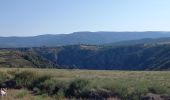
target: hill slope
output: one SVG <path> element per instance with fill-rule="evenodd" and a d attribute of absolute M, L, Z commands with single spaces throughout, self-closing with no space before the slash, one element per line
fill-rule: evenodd
<path fill-rule="evenodd" d="M 44 59 L 48 62 L 49 62 L 54 66 L 52 67 L 60 66 L 60 68 L 71 68 L 88 69 L 92 69 L 121 70 L 165 70 L 170 69 L 170 45 L 150 45 L 152 44 L 146 45 L 147 44 L 143 45 L 126 46 L 120 47 L 108 47 L 83 45 L 67 46 L 62 47 L 46 48 L 31 48 L 31 50 L 30 54 L 34 54 L 35 57 L 39 56 L 39 58 Z M 24 53 L 30 51 L 30 48 L 27 48 L 23 50 L 19 49 L 17 50 Z M 36 56 L 35 55 L 34 53 L 36 53 Z M 33 61 L 37 62 L 34 60 L 33 60 Z M 45 64 L 47 63 L 42 63 Z"/>
<path fill-rule="evenodd" d="M 37 68 L 37 67 L 42 68 L 49 67 L 47 68 L 53 67 L 53 63 L 50 61 L 42 57 L 41 57 L 32 51 L 30 51 L 30 49 L 27 51 L 22 52 L 23 50 L 24 49 L 17 50 L 19 49 L 1 49 L 0 52 L 0 67 L 4 67 L 8 68 L 8 67 L 12 68 L 16 68 L 18 67 L 22 68 L 27 67 L 25 68 L 32 67 Z"/>
<path fill-rule="evenodd" d="M 40 68 L 49 67 L 55 67 L 59 68 L 58 66 L 60 66 L 60 68 L 70 68 L 89 69 L 95 69 L 116 70 L 165 70 L 170 69 L 170 45 L 168 44 L 144 44 L 142 45 L 124 46 L 114 47 L 110 46 L 106 46 L 74 45 L 70 46 L 54 47 L 48 47 L 27 48 L 5 49 L 1 49 L 0 52 L 0 66 L 3 67 L 42 67 Z"/>
<path fill-rule="evenodd" d="M 170 45 L 141 45 L 122 47 L 105 47 L 85 46 L 79 45 L 81 46 L 69 46 L 60 48 L 60 51 L 56 53 L 50 53 L 46 52 L 45 55 L 41 53 L 42 56 L 49 59 L 49 57 L 54 61 L 60 66 L 66 67 L 70 67 L 84 69 L 100 69 L 129 70 L 157 70 L 170 69 Z M 55 54 L 57 56 L 51 56 Z M 39 52 L 43 51 L 44 52 L 42 49 L 41 51 L 37 51 Z"/>

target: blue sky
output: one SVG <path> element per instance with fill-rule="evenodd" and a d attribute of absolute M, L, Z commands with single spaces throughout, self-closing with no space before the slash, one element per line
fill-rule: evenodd
<path fill-rule="evenodd" d="M 56 34 L 69 33 L 79 31 L 170 31 L 170 0 L 0 0 L 0 36 L 33 36 L 43 34 Z"/>

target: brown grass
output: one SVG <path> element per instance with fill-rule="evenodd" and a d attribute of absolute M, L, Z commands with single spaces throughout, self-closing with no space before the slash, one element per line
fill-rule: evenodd
<path fill-rule="evenodd" d="M 83 79 L 87 79 L 91 81 L 92 88 L 93 87 L 103 87 L 111 89 L 111 88 L 115 89 L 116 86 L 119 86 L 121 88 L 125 86 L 128 90 L 129 92 L 136 91 L 136 88 L 139 92 L 143 92 L 144 90 L 142 89 L 147 89 L 148 87 L 155 86 L 158 91 L 163 89 L 165 88 L 167 94 L 170 95 L 170 71 L 116 71 L 96 70 L 80 70 L 60 69 L 44 69 L 26 68 L 1 68 L 0 71 L 4 72 L 17 71 L 26 71 L 24 70 L 34 71 L 41 75 L 48 74 L 52 76 L 57 80 L 67 81 L 71 81 L 74 79 L 80 78 Z M 35 96 L 29 92 L 21 99 L 16 98 L 16 95 L 20 92 L 26 90 L 9 90 L 9 93 L 7 97 L 2 99 L 5 100 L 43 100 L 45 97 L 45 100 L 48 100 L 53 99 L 48 96 Z M 115 90 L 118 91 L 120 90 Z M 124 91 L 119 91 L 122 92 Z"/>

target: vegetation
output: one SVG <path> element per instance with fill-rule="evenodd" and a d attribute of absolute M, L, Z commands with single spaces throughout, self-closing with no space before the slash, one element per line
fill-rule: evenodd
<path fill-rule="evenodd" d="M 9 88 L 9 92 L 16 91 L 16 94 L 11 94 L 7 97 L 7 100 L 12 98 L 19 99 L 27 100 L 26 98 L 36 99 L 43 100 L 41 99 L 49 100 L 58 99 L 56 100 L 67 99 L 116 99 L 114 98 L 125 100 L 147 100 L 146 98 L 158 97 L 163 99 L 166 98 L 170 99 L 170 72 L 164 70 L 170 70 L 170 62 L 169 58 L 170 50 L 170 44 L 140 44 L 142 45 L 124 46 L 120 46 L 115 47 L 111 46 L 103 46 L 81 45 L 76 45 L 57 47 L 48 47 L 26 48 L 0 49 L 0 67 L 2 67 L 0 71 L 0 87 L 5 87 Z M 125 70 L 161 70 L 163 71 L 109 71 L 110 69 Z M 101 69 L 99 70 L 77 70 L 79 69 Z M 65 69 L 53 69 L 55 68 L 67 68 Z M 100 70 L 105 68 L 107 71 Z M 44 68 L 42 69 L 35 69 L 37 68 Z"/>
<path fill-rule="evenodd" d="M 122 46 L 118 47 L 106 46 L 101 46 L 79 45 L 70 46 L 58 47 L 51 47 L 29 48 L 7 49 L 1 49 L 0 52 L 0 67 L 20 67 L 25 68 L 23 67 L 50 68 L 59 68 L 80 69 L 98 69 L 103 70 L 101 69 L 110 70 L 169 70 L 170 68 L 170 61 L 169 57 L 170 51 L 170 45 L 168 44 L 159 45 L 153 44 L 144 44 L 144 45 Z"/>
<path fill-rule="evenodd" d="M 168 98 L 170 95 L 170 73 L 167 71 L 110 71 L 82 70 L 77 70 L 47 69 L 4 69 L 5 68 L 1 69 L 1 74 L 0 76 L 4 76 L 2 75 L 5 74 L 9 77 L 3 78 L 5 77 L 0 77 L 1 83 L 1 87 L 3 83 L 7 88 L 9 84 L 9 82 L 14 81 L 16 84 L 11 87 L 11 89 L 26 89 L 33 92 L 34 95 L 40 97 L 44 96 L 46 97 L 50 97 L 51 99 L 78 98 L 86 99 L 89 98 L 103 99 L 110 98 L 118 98 L 127 100 L 139 100 L 143 97 L 150 93 L 164 97 Z M 14 96 L 17 98 L 23 98 L 28 96 L 30 92 L 24 92 L 22 93 L 18 93 Z"/>
<path fill-rule="evenodd" d="M 28 68 L 32 67 L 36 68 L 34 67 L 39 68 L 45 68 L 43 67 L 49 68 L 53 67 L 52 63 L 44 58 L 37 55 L 32 51 L 29 51 L 31 48 L 27 51 L 23 52 L 22 52 L 24 48 L 19 50 L 15 49 L 1 49 L 0 52 L 0 67 L 9 68 L 17 68 L 15 67 L 23 68 L 27 67 Z"/>

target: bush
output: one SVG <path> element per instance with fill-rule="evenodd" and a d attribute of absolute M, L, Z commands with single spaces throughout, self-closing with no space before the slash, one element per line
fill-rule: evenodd
<path fill-rule="evenodd" d="M 42 75 L 44 76 L 39 76 L 33 81 L 31 87 L 30 85 L 30 89 L 32 89 L 35 93 L 40 94 L 46 93 L 48 91 L 50 90 L 46 90 L 43 88 L 50 88 L 51 85 L 50 82 L 48 86 L 48 81 L 46 80 L 50 80 L 52 77 L 49 75 Z M 46 83 L 47 84 L 44 83 L 45 81 Z"/>
<path fill-rule="evenodd" d="M 9 75 L 8 74 L 4 72 L 0 72 L 0 88 L 5 87 L 6 87 L 6 84 L 3 82 L 5 82 L 9 79 Z"/>
<path fill-rule="evenodd" d="M 52 95 L 54 93 L 56 86 L 57 81 L 53 79 L 49 79 L 45 80 L 42 84 L 42 91 L 45 93 L 49 93 L 47 94 Z"/>
<path fill-rule="evenodd" d="M 8 74 L 4 72 L 0 72 L 0 83 L 4 82 L 5 81 L 9 78 L 9 75 Z"/>
<path fill-rule="evenodd" d="M 157 94 L 165 94 L 167 92 L 166 89 L 167 91 L 166 87 L 156 84 L 153 85 L 148 88 L 149 92 Z"/>
<path fill-rule="evenodd" d="M 56 95 L 62 95 L 60 94 L 61 92 L 64 93 L 64 97 L 65 96 L 65 92 L 67 89 L 67 84 L 63 82 L 56 82 L 58 81 L 52 78 L 48 78 L 50 79 L 44 79 L 46 80 L 42 79 L 44 80 L 38 79 L 40 80 L 35 80 L 35 82 L 33 84 L 34 87 L 33 88 L 34 93 L 41 94 Z"/>
<path fill-rule="evenodd" d="M 89 85 L 89 81 L 87 80 L 79 79 L 78 79 L 74 80 L 74 81 L 70 83 L 68 90 L 66 92 L 66 96 L 71 97 L 78 97 L 78 98 L 85 94 L 87 91 L 86 90 Z"/>
<path fill-rule="evenodd" d="M 25 97 L 28 93 L 27 91 L 23 91 L 19 93 L 16 95 L 17 96 L 15 97 L 20 99 Z"/>
<path fill-rule="evenodd" d="M 139 88 L 141 87 L 135 87 L 135 89 L 130 93 L 129 93 L 127 98 L 131 100 L 140 100 L 143 95 L 147 94 L 148 91 L 147 88 L 143 88 L 145 87 L 141 88 L 143 87 Z"/>
<path fill-rule="evenodd" d="M 16 82 L 17 87 L 29 88 L 32 84 L 33 82 L 37 77 L 37 73 L 36 73 L 32 71 L 24 71 L 20 72 L 16 74 L 15 75 L 14 79 Z"/>
<path fill-rule="evenodd" d="M 56 100 L 63 100 L 65 98 L 65 94 L 63 90 L 60 90 L 52 97 Z"/>
<path fill-rule="evenodd" d="M 53 83 L 52 82 L 50 87 L 53 87 L 53 89 L 51 89 L 51 93 L 54 95 L 61 95 L 59 94 L 64 93 L 64 97 L 65 95 L 65 94 L 68 88 L 68 86 L 67 82 L 63 82 L 61 81 L 59 82 L 55 80 L 56 81 L 52 81 Z M 53 78 L 53 80 L 54 80 L 54 79 Z M 50 84 L 49 83 L 49 85 L 50 85 Z"/>

